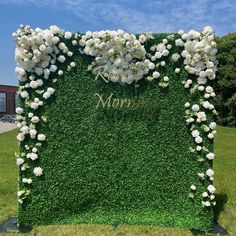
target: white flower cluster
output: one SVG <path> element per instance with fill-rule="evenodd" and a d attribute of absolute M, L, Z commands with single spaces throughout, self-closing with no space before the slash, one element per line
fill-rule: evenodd
<path fill-rule="evenodd" d="M 24 109 L 20 107 L 16 109 L 17 114 L 17 124 L 19 131 L 17 138 L 24 150 L 17 154 L 17 163 L 22 171 L 31 171 L 35 176 L 39 176 L 43 175 L 43 169 L 38 166 L 33 169 L 30 166 L 30 161 L 36 161 L 41 157 L 39 152 L 43 142 L 47 139 L 46 135 L 39 132 L 37 129 L 39 122 L 47 122 L 46 117 L 40 115 L 39 109 L 55 92 L 54 88 L 47 85 L 57 82 L 57 76 L 61 76 L 65 73 L 59 66 L 66 62 L 74 54 L 68 49 L 67 42 L 72 46 L 77 46 L 79 41 L 78 51 L 96 58 L 88 68 L 96 75 L 96 79 L 100 76 L 106 81 L 118 82 L 122 84 L 130 84 L 145 78 L 145 75 L 149 74 L 146 79 L 150 80 L 161 78 L 159 85 L 163 87 L 168 86 L 170 78 L 165 75 L 160 75 L 159 66 L 164 67 L 166 64 L 165 59 L 170 53 L 172 46 L 171 41 L 175 42 L 176 46 L 184 48 L 181 54 L 175 52 L 170 56 L 171 61 L 175 63 L 179 61 L 182 55 L 184 59 L 184 68 L 190 74 L 197 76 L 196 81 L 189 78 L 183 82 L 185 88 L 190 88 L 191 93 L 199 92 L 203 94 L 199 102 L 191 105 L 188 101 L 185 105 L 186 122 L 190 127 L 191 134 L 196 144 L 196 148 L 190 148 L 191 151 L 198 154 L 198 161 L 209 161 L 213 160 L 215 155 L 204 146 L 204 135 L 209 139 L 213 139 L 216 132 L 216 123 L 208 121 L 208 115 L 209 111 L 217 115 L 214 105 L 207 100 L 213 98 L 215 94 L 211 86 L 206 86 L 207 81 L 215 79 L 216 66 L 217 62 L 215 56 L 217 51 L 213 31 L 210 27 L 205 27 L 202 33 L 192 30 L 187 33 L 183 31 L 179 31 L 181 38 L 175 40 L 174 35 L 169 35 L 156 45 L 150 47 L 151 54 L 147 53 L 144 44 L 153 37 L 150 33 L 142 34 L 137 37 L 133 34 L 125 33 L 123 30 L 111 31 L 88 32 L 78 39 L 78 34 L 72 35 L 72 32 L 64 32 L 56 26 L 52 26 L 47 31 L 36 27 L 35 31 L 28 26 L 21 26 L 13 36 L 17 45 L 15 57 L 17 62 L 16 73 L 20 81 L 19 94 L 24 102 Z M 207 207 L 215 204 L 214 197 L 215 188 L 211 183 L 202 195 L 203 198 L 202 205 Z M 19 201 L 21 204 L 30 192 L 27 188 L 32 182 L 32 178 L 22 178 L 22 183 L 24 183 L 25 189 L 18 192 Z M 214 177 L 214 171 L 210 168 L 198 174 L 199 178 L 212 181 Z M 194 184 L 190 186 L 190 197 L 193 197 L 198 188 Z M 75 62 L 69 62 L 67 68 L 68 72 L 76 66 Z M 175 73 L 180 73 L 180 68 L 175 68 Z M 51 83 L 49 79 L 54 76 Z"/>
<path fill-rule="evenodd" d="M 19 90 L 19 94 L 24 101 L 24 109 L 20 107 L 16 108 L 17 118 L 17 124 L 19 131 L 17 138 L 18 140 L 25 149 L 25 151 L 17 155 L 17 163 L 20 167 L 21 171 L 26 171 L 31 169 L 29 160 L 34 161 L 39 158 L 39 149 L 44 141 L 46 140 L 46 134 L 38 133 L 37 128 L 38 123 L 47 121 L 42 117 L 34 113 L 39 107 L 43 106 L 45 101 L 53 95 L 55 91 L 52 87 L 45 87 L 45 81 L 49 79 L 52 73 L 55 76 L 64 74 L 63 73 L 56 64 L 64 63 L 66 61 L 66 57 L 71 57 L 73 54 L 68 48 L 65 43 L 61 41 L 61 38 L 71 39 L 73 35 L 69 32 L 63 33 L 63 31 L 56 26 L 51 26 L 49 30 L 44 30 L 37 28 L 34 30 L 27 26 L 21 26 L 13 35 L 16 45 L 15 58 L 17 63 L 16 72 L 20 82 Z M 22 182 L 26 185 L 24 190 L 19 190 L 18 197 L 19 202 L 22 203 L 30 191 L 27 186 L 32 183 L 32 178 L 22 178 Z M 44 170 L 40 167 L 36 167 L 31 171 L 36 176 L 41 176 Z M 57 81 L 57 79 L 53 79 L 53 83 Z M 33 145 L 31 140 L 34 140 L 35 144 Z M 30 145 L 26 144 L 29 139 Z M 75 66 L 72 61 L 71 65 Z"/>
<path fill-rule="evenodd" d="M 207 138 L 209 139 L 213 139 L 215 134 L 216 134 L 216 123 L 212 121 L 212 122 L 208 123 L 208 125 L 206 124 L 207 120 L 207 117 L 205 111 L 200 111 L 201 107 L 206 110 L 209 110 L 209 106 L 211 105 L 213 106 L 211 110 L 215 107 L 207 101 L 203 101 L 200 105 L 196 104 L 194 104 L 191 106 L 189 102 L 185 103 L 186 113 L 186 124 L 191 125 L 190 128 L 192 137 L 193 137 L 196 144 L 196 148 L 191 148 L 189 149 L 193 152 L 197 152 L 198 159 L 196 160 L 200 162 L 208 160 L 210 161 L 214 159 L 214 153 L 210 152 L 209 151 L 204 145 L 204 143 L 203 139 L 204 133 L 207 133 Z M 202 204 L 204 207 L 212 205 L 215 205 L 213 194 L 212 192 L 211 195 L 206 195 Z M 213 178 L 214 172 L 212 169 L 208 169 L 203 173 L 198 173 L 198 175 L 202 180 L 206 176 L 208 176 L 210 181 L 213 181 L 214 177 Z M 194 197 L 194 194 L 191 190 L 190 197 Z M 209 201 L 205 201 L 207 197 L 209 197 Z M 207 103 L 207 107 L 203 105 Z M 201 156 L 205 155 L 205 158 Z"/>
<path fill-rule="evenodd" d="M 217 69 L 216 53 L 217 51 L 213 31 L 210 27 L 205 27 L 201 33 L 193 30 L 191 30 L 187 33 L 181 30 L 179 33 L 181 35 L 181 39 L 177 39 L 175 42 L 177 46 L 184 47 L 184 49 L 181 54 L 184 59 L 185 69 L 188 73 L 197 76 L 197 80 L 188 79 L 183 82 L 185 88 L 191 88 L 189 92 L 193 93 L 197 92 L 204 93 L 203 98 L 199 100 L 199 104 L 194 104 L 192 105 L 188 102 L 185 103 L 186 124 L 191 126 L 190 127 L 191 134 L 196 144 L 196 148 L 190 148 L 191 153 L 197 151 L 197 161 L 209 161 L 213 160 L 215 155 L 204 146 L 203 136 L 205 136 L 209 139 L 213 139 L 216 133 L 216 123 L 208 121 L 206 113 L 212 112 L 213 114 L 217 114 L 213 104 L 212 104 L 207 100 L 216 96 L 212 87 L 206 85 L 207 81 L 215 79 L 215 73 Z M 202 204 L 205 208 L 215 204 L 214 197 L 215 188 L 211 183 L 206 190 L 209 191 L 202 194 L 203 199 Z M 198 176 L 203 180 L 206 176 L 211 181 L 213 181 L 214 172 L 212 169 L 208 169 L 202 173 L 198 173 Z M 193 189 L 191 185 L 190 197 L 194 197 Z M 207 132 L 207 136 L 203 134 Z"/>
<path fill-rule="evenodd" d="M 168 35 L 167 37 L 162 39 L 162 42 L 159 43 L 150 47 L 150 50 L 152 53 L 148 55 L 153 63 L 152 67 L 151 69 L 155 70 L 152 74 L 152 76 L 148 76 L 147 79 L 150 81 L 160 78 L 159 86 L 164 88 L 168 86 L 170 78 L 168 76 L 164 75 L 161 76 L 160 72 L 159 67 L 164 67 L 166 64 L 165 59 L 170 53 L 170 51 L 172 47 L 171 41 L 173 41 L 173 35 Z M 171 60 L 175 63 L 179 60 L 181 56 L 177 53 L 173 53 L 171 56 Z M 180 72 L 180 68 L 176 68 L 174 72 L 178 74 Z"/>
<path fill-rule="evenodd" d="M 155 66 L 150 60 L 146 59 L 146 51 L 142 43 L 146 42 L 151 36 L 140 35 L 139 39 L 133 34 L 126 33 L 122 30 L 112 31 L 107 30 L 105 31 L 93 32 L 88 31 L 85 35 L 82 36 L 79 42 L 83 48 L 83 52 L 88 55 L 95 57 L 95 59 L 92 63 L 89 68 L 97 77 L 101 76 L 106 82 L 110 81 L 130 84 L 138 81 L 144 77 L 150 70 L 154 70 Z"/>
<path fill-rule="evenodd" d="M 197 82 L 199 85 L 207 83 L 207 79 L 212 80 L 216 77 L 215 73 L 217 69 L 216 52 L 217 54 L 216 44 L 214 40 L 214 33 L 211 27 L 207 26 L 201 33 L 195 30 L 191 30 L 187 33 L 181 30 L 179 33 L 181 35 L 181 39 L 177 39 L 175 43 L 178 46 L 185 47 L 181 54 L 184 59 L 185 69 L 188 73 L 192 74 L 197 76 Z"/>

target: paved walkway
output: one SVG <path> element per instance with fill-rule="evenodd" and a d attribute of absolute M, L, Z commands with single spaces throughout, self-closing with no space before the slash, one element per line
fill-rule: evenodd
<path fill-rule="evenodd" d="M 5 123 L 0 121 L 0 133 L 2 133 L 12 130 L 16 128 L 16 124 L 15 123 L 11 123 L 5 122 Z"/>

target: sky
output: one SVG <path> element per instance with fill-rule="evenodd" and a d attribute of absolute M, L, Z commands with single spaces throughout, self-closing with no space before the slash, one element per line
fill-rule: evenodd
<path fill-rule="evenodd" d="M 95 31 L 108 29 L 112 30 L 121 29 L 131 33 L 152 32 L 175 32 L 181 29 L 188 30 L 193 29 L 201 31 L 203 27 L 209 25 L 213 27 L 217 36 L 221 36 L 231 32 L 236 32 L 236 0 L 140 0 L 118 0 L 114 1 L 110 0 L 18 0 L 0 0 L 0 84 L 17 85 L 17 79 L 15 75 L 15 65 L 14 54 L 15 46 L 11 36 L 14 31 L 16 31 L 20 24 L 29 25 L 33 28 L 39 27 L 44 29 L 52 25 L 56 25 L 68 31 L 77 32 Z"/>

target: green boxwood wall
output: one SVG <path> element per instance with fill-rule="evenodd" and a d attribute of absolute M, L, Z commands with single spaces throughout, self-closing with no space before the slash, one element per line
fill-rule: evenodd
<path fill-rule="evenodd" d="M 199 229 L 207 229 L 211 227 L 213 218 L 212 209 L 203 208 L 201 204 L 201 193 L 205 191 L 208 184 L 199 180 L 197 173 L 211 166 L 209 162 L 200 163 L 196 161 L 196 156 L 188 150 L 196 145 L 185 122 L 185 102 L 199 100 L 198 96 L 192 97 L 188 89 L 187 91 L 180 82 L 188 76 L 183 68 L 182 61 L 176 64 L 171 63 L 170 56 L 166 61 L 166 66 L 162 68 L 161 74 L 169 76 L 171 84 L 166 88 L 158 87 L 158 81 L 149 82 L 144 80 L 139 82 L 140 86 L 135 90 L 133 85 L 127 85 L 123 86 L 112 82 L 106 83 L 101 79 L 95 80 L 95 76 L 86 69 L 92 59 L 79 53 L 75 53 L 72 59 L 77 65 L 74 71 L 67 72 L 54 84 L 55 94 L 42 108 L 41 114 L 47 117 L 48 123 L 40 124 L 39 132 L 46 134 L 47 138 L 40 151 L 40 158 L 32 163 L 32 168 L 38 166 L 43 168 L 45 174 L 41 177 L 33 177 L 31 193 L 23 205 L 19 205 L 18 218 L 20 224 L 70 224 L 87 223 L 110 224 L 139 224 L 190 228 Z M 98 100 L 94 93 L 102 93 L 105 98 L 113 93 L 114 98 L 134 98 L 138 103 L 143 99 L 151 104 L 148 108 L 139 107 L 130 109 L 106 108 L 96 108 Z M 188 197 L 191 184 L 196 184 L 198 188 L 194 200 Z M 158 33 L 152 43 L 161 41 L 166 35 Z M 212 151 L 213 142 L 207 139 L 204 144 Z M 180 75 L 173 72 L 176 67 L 182 68 Z M 170 52 L 178 52 L 178 48 L 174 46 Z M 27 173 L 21 172 L 20 174 L 27 178 Z"/>

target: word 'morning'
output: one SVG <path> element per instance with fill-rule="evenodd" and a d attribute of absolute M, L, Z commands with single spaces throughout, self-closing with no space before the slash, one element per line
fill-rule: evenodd
<path fill-rule="evenodd" d="M 96 93 L 95 95 L 98 99 L 97 101 L 96 108 L 102 107 L 100 108 L 125 108 L 144 107 L 157 107 L 157 103 L 148 101 L 142 98 L 141 99 L 123 98 L 115 98 L 113 93 L 106 97 L 102 94 Z"/>

